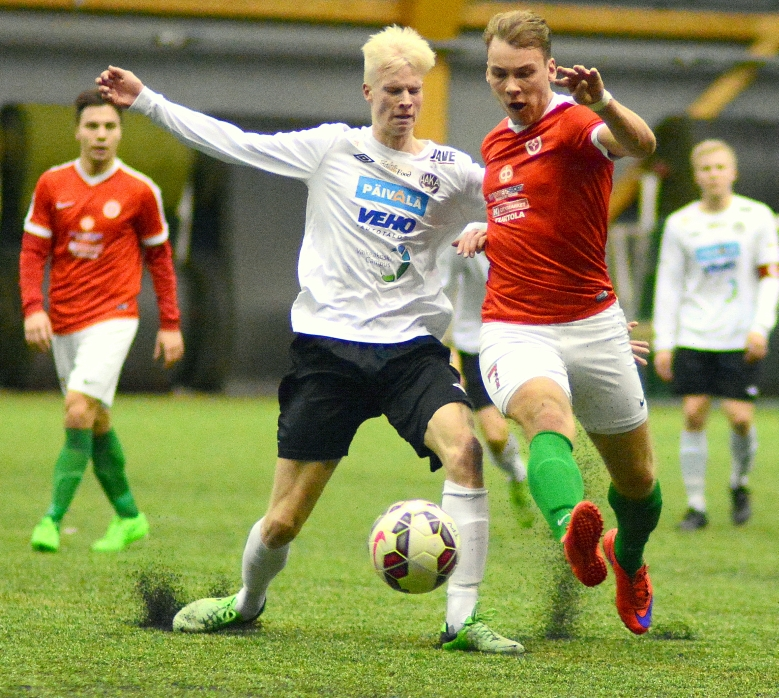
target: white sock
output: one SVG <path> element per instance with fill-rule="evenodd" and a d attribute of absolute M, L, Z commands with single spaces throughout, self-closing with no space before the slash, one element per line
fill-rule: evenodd
<path fill-rule="evenodd" d="M 746 436 L 742 436 L 733 431 L 730 434 L 730 445 L 732 469 L 730 484 L 733 489 L 741 486 L 745 487 L 748 483 L 748 475 L 752 469 L 754 462 L 754 458 L 758 447 L 757 434 L 754 424 Z"/>
<path fill-rule="evenodd" d="M 238 593 L 236 601 L 236 610 L 245 619 L 253 618 L 258 614 L 264 602 L 267 589 L 270 583 L 285 566 L 289 551 L 289 544 L 276 549 L 268 548 L 263 542 L 261 536 L 262 519 L 251 528 L 244 551 L 242 565 L 242 573 L 243 587 Z"/>
<path fill-rule="evenodd" d="M 460 543 L 458 564 L 448 582 L 446 620 L 449 632 L 458 632 L 463 626 L 466 619 L 472 615 L 478 599 L 478 588 L 483 579 L 486 566 L 489 520 L 487 490 L 483 488 L 473 489 L 460 486 L 446 479 L 443 486 L 442 509 L 453 518 L 460 535 Z"/>
<path fill-rule="evenodd" d="M 705 481 L 708 452 L 706 430 L 695 432 L 683 430 L 680 437 L 680 460 L 682 476 L 690 507 L 700 512 L 706 512 L 705 491 Z"/>
<path fill-rule="evenodd" d="M 490 452 L 494 464 L 516 481 L 522 481 L 526 479 L 527 473 L 525 465 L 521 457 L 518 442 L 516 436 L 511 432 L 501 453 Z"/>

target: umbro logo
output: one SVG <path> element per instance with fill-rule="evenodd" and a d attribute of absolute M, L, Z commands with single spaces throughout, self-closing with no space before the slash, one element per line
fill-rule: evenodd
<path fill-rule="evenodd" d="M 355 158 L 361 162 L 366 163 L 371 163 L 375 162 L 371 157 L 366 154 L 362 153 L 357 153 L 353 155 Z"/>

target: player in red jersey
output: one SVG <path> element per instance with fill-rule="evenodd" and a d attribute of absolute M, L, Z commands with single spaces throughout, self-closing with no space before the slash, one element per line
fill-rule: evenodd
<path fill-rule="evenodd" d="M 644 393 L 630 348 L 626 323 L 608 275 L 605 258 L 609 199 L 615 157 L 645 157 L 654 151 L 655 137 L 643 119 L 610 97 L 596 68 L 559 68 L 551 55 L 550 31 L 544 20 L 531 12 L 515 11 L 493 16 L 485 31 L 488 84 L 508 116 L 485 139 L 481 150 L 486 166 L 484 191 L 488 212 L 488 228 L 463 237 L 457 249 L 468 256 L 483 248 L 491 261 L 480 344 L 480 363 L 491 398 L 502 411 L 521 425 L 530 444 L 528 467 L 530 491 L 556 537 L 563 541 L 566 556 L 576 576 L 589 587 L 601 583 L 608 572 L 599 545 L 604 523 L 596 505 L 584 499 L 582 476 L 571 454 L 577 416 L 600 453 L 612 478 L 608 496 L 619 526 L 604 537 L 604 551 L 617 576 L 617 607 L 624 624 L 635 634 L 645 633 L 651 622 L 652 588 L 643 559 L 644 547 L 661 514 L 661 494 L 655 477 Z M 552 84 L 569 89 L 571 97 L 553 93 Z"/>
<path fill-rule="evenodd" d="M 65 397 L 65 443 L 55 464 L 52 502 L 47 513 L 32 532 L 31 545 L 35 550 L 55 552 L 60 544 L 59 524 L 71 503 L 90 458 L 97 477 L 116 513 L 105 535 L 91 546 L 96 551 L 117 551 L 148 534 L 148 521 L 138 510 L 126 479 L 122 447 L 111 424 L 111 410 L 119 375 L 138 326 L 137 296 L 140 291 L 143 263 L 150 269 L 158 302 L 160 322 L 154 353 L 168 368 L 183 356 L 184 345 L 180 329 L 175 274 L 159 189 L 149 178 L 125 165 L 115 156 L 121 137 L 120 110 L 103 101 L 97 89 L 81 93 L 76 100 L 76 139 L 80 145 L 80 158 L 46 171 L 38 180 L 24 227 L 20 265 L 20 279 L 26 342 L 41 351 L 53 350 L 56 369 Z M 47 262 L 50 266 L 47 312 L 44 305 L 43 281 Z"/>

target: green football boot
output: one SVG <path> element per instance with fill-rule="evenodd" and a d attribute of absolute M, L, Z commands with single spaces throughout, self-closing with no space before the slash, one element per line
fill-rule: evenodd
<path fill-rule="evenodd" d="M 484 617 L 475 613 L 467 618 L 462 629 L 456 633 L 449 633 L 447 623 L 442 626 L 440 641 L 442 649 L 447 650 L 474 651 L 487 653 L 521 655 L 526 651 L 521 643 L 502 636 L 493 631 L 484 621 Z"/>
<path fill-rule="evenodd" d="M 219 598 L 206 598 L 195 601 L 182 608 L 175 616 L 173 620 L 173 630 L 177 632 L 196 633 L 202 633 L 218 631 L 231 626 L 243 626 L 253 623 L 263 612 L 265 608 L 265 601 L 257 615 L 249 619 L 244 619 L 235 608 L 237 593 L 231 596 Z"/>
<path fill-rule="evenodd" d="M 31 545 L 34 550 L 42 552 L 57 552 L 60 545 L 60 534 L 58 524 L 49 516 L 45 516 L 34 528 L 31 538 Z"/>
<path fill-rule="evenodd" d="M 531 528 L 535 517 L 535 506 L 529 488 L 527 479 L 520 481 L 510 478 L 509 481 L 509 493 L 511 501 L 514 505 L 517 519 L 521 528 Z"/>
<path fill-rule="evenodd" d="M 149 524 L 144 514 L 140 513 L 135 518 L 124 518 L 117 516 L 112 520 L 103 538 L 96 541 L 92 544 L 91 549 L 97 552 L 115 552 L 123 550 L 131 543 L 147 536 L 149 531 Z"/>

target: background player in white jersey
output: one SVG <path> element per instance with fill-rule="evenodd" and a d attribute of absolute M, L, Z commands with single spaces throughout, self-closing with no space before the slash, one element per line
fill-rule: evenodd
<path fill-rule="evenodd" d="M 81 147 L 79 159 L 48 170 L 39 178 L 25 223 L 20 260 L 20 279 L 26 342 L 42 351 L 53 350 L 56 369 L 65 397 L 65 443 L 55 464 L 52 499 L 48 512 L 33 530 L 31 545 L 37 551 L 56 552 L 60 545 L 59 523 L 68 510 L 90 458 L 97 478 L 117 514 L 103 537 L 92 545 L 94 551 L 117 551 L 148 534 L 148 521 L 138 510 L 126 479 L 123 450 L 110 417 L 119 375 L 138 326 L 137 296 L 141 287 L 142 262 L 152 274 L 161 322 L 155 345 L 154 358 L 162 357 L 167 368 L 182 357 L 184 348 L 179 323 L 175 273 L 159 189 L 150 179 L 123 164 L 116 156 L 122 133 L 119 109 L 104 102 L 96 88 L 82 93 L 76 99 L 76 139 Z M 43 293 L 46 263 L 51 266 L 47 309 Z"/>
<path fill-rule="evenodd" d="M 654 364 L 659 377 L 671 383 L 675 393 L 683 397 L 684 425 L 680 440 L 680 462 L 689 508 L 679 526 L 682 530 L 695 530 L 707 525 L 705 481 L 707 458 L 706 426 L 713 397 L 721 398 L 721 407 L 730 425 L 732 523 L 744 524 L 752 514 L 747 482 L 757 448 L 757 436 L 753 422 L 760 363 L 767 353 L 769 336 L 775 324 L 779 282 L 779 255 L 775 215 L 766 205 L 732 192 L 737 176 L 737 159 L 732 147 L 720 140 L 707 140 L 695 145 L 690 156 L 695 180 L 702 197 L 670 215 L 666 222 L 660 252 L 654 303 Z"/>
<path fill-rule="evenodd" d="M 486 443 L 488 452 L 494 464 L 506 474 L 511 499 L 516 508 L 517 519 L 522 527 L 531 527 L 534 519 L 534 509 L 527 482 L 527 470 L 521 456 L 518 441 L 515 434 L 510 430 L 508 422 L 491 400 L 482 379 L 479 363 L 479 339 L 481 327 L 481 309 L 485 294 L 489 263 L 485 255 L 469 258 L 457 254 L 454 246 L 444 250 L 439 259 L 439 267 L 445 291 L 454 306 L 452 323 L 449 329 L 451 347 L 456 355 L 456 365 L 462 376 L 464 386 L 472 402 L 477 422 Z"/>
<path fill-rule="evenodd" d="M 448 586 L 446 620 L 440 639 L 444 648 L 516 654 L 524 651 L 521 644 L 495 634 L 475 612 L 478 588 L 484 574 L 488 533 L 487 499 L 482 477 L 482 450 L 474 431 L 472 412 L 441 340 L 451 318 L 451 306 L 442 289 L 435 263 L 442 247 L 450 243 L 467 222 L 483 218 L 482 169 L 463 153 L 414 137 L 414 127 L 422 102 L 422 82 L 436 59 L 428 44 L 415 31 L 392 26 L 372 36 L 363 48 L 365 67 L 363 93 L 371 109 L 371 127 L 353 128 L 343 124 L 327 124 L 305 131 L 271 135 L 253 134 L 172 103 L 147 88 L 131 73 L 112 66 L 97 79 L 103 96 L 116 105 L 136 109 L 192 146 L 227 161 L 245 164 L 305 181 L 308 187 L 307 217 L 298 267 L 301 290 L 292 308 L 293 367 L 280 384 L 279 448 L 274 482 L 267 513 L 250 531 L 243 558 L 243 588 L 233 597 L 195 601 L 174 618 L 174 629 L 198 633 L 253 620 L 264 610 L 267 586 L 285 565 L 290 543 L 298 534 L 363 420 L 383 414 L 422 457 L 430 456 L 433 469 L 443 465 L 445 478 L 442 506 L 454 519 L 462 536 L 461 558 Z"/>

